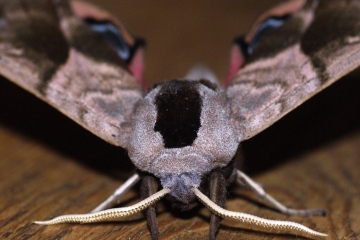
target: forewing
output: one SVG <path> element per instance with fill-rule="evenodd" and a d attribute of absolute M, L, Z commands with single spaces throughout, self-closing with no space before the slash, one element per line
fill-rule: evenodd
<path fill-rule="evenodd" d="M 325 0 L 323 1 L 308 1 L 303 8 L 292 15 L 283 25 L 266 36 L 258 45 L 246 61 L 245 65 L 235 74 L 227 89 L 227 95 L 231 104 L 233 126 L 239 131 L 239 140 L 245 140 L 255 135 L 271 125 L 290 111 L 315 94 L 331 84 L 360 65 L 360 0 L 350 1 L 340 0 Z"/>
<path fill-rule="evenodd" d="M 50 0 L 10 0 L 1 2 L 0 31 L 0 74 L 7 78 L 51 105 L 93 133 L 105 140 L 115 145 L 124 146 L 128 135 L 131 131 L 129 123 L 134 105 L 141 97 L 141 91 L 136 79 L 129 73 L 124 62 L 103 38 L 89 29 L 81 20 L 74 16 L 68 1 Z"/>

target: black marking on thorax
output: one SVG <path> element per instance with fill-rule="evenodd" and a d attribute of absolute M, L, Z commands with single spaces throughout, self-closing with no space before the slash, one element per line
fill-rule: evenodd
<path fill-rule="evenodd" d="M 201 126 L 200 117 L 201 116 L 202 100 L 197 88 L 198 84 L 197 82 L 193 82 L 177 80 L 173 80 L 162 84 L 159 92 L 155 98 L 155 104 L 157 108 L 157 117 L 154 130 L 160 132 L 163 138 L 165 148 L 179 148 L 191 145 L 197 137 L 197 132 Z"/>

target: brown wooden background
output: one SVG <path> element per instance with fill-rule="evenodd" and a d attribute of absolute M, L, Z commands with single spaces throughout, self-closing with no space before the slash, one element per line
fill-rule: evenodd
<path fill-rule="evenodd" d="M 149 239 L 150 235 L 144 218 L 114 223 L 79 225 L 40 226 L 30 223 L 35 220 L 47 219 L 62 214 L 87 212 L 104 199 L 132 173 L 133 167 L 122 150 L 111 146 L 86 131 L 47 105 L 4 79 L 0 79 L 0 239 Z M 243 144 L 247 161 L 245 165 L 246 171 L 266 188 L 273 195 L 287 205 L 299 208 L 325 208 L 328 212 L 328 217 L 287 217 L 263 205 L 250 192 L 236 188 L 229 189 L 229 199 L 226 205 L 228 209 L 246 212 L 266 218 L 295 221 L 330 235 L 329 239 L 358 239 L 360 232 L 360 115 L 360 97 L 359 70 L 343 79 L 304 104 L 264 132 Z M 182 76 L 194 63 L 203 62 L 209 65 L 221 79 L 225 77 L 227 71 L 230 43 L 233 37 L 247 29 L 255 18 L 275 1 L 255 1 L 135 1 L 93 0 L 120 16 L 133 32 L 146 37 L 148 41 L 146 78 L 150 83 Z M 160 239 L 206 239 L 208 235 L 209 212 L 203 207 L 187 213 L 180 213 L 171 209 L 168 203 L 162 201 L 159 206 Z M 239 223 L 224 220 L 217 239 L 301 239 L 296 237 L 266 234 L 242 229 Z M 136 188 L 124 197 L 124 206 L 139 201 L 138 189 Z"/>

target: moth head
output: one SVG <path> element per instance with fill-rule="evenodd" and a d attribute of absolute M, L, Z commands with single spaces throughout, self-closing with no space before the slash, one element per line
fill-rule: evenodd
<path fill-rule="evenodd" d="M 206 80 L 193 81 L 181 80 L 173 80 L 155 86 L 148 93 L 136 106 L 133 121 L 133 133 L 129 140 L 127 148 L 130 158 L 137 168 L 143 171 L 151 173 L 158 177 L 163 187 L 171 189 L 171 194 L 181 201 L 188 202 L 194 197 L 191 187 L 199 187 L 203 176 L 215 168 L 224 167 L 230 162 L 236 151 L 238 144 L 237 137 L 230 123 L 230 112 L 226 97 L 223 91 L 212 83 Z"/>

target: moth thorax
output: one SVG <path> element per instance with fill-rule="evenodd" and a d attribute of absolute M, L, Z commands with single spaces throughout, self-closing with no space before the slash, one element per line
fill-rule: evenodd
<path fill-rule="evenodd" d="M 230 110 L 225 93 L 204 81 L 196 81 L 174 80 L 169 82 L 155 86 L 143 99 L 139 101 L 135 109 L 132 130 L 132 135 L 129 140 L 127 148 L 130 158 L 138 169 L 154 174 L 161 180 L 162 186 L 170 188 L 174 197 L 190 198 L 194 195 L 188 191 L 193 187 L 199 187 L 202 177 L 213 169 L 226 166 L 234 156 L 238 145 L 237 135 L 234 131 L 230 122 Z"/>

